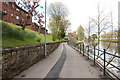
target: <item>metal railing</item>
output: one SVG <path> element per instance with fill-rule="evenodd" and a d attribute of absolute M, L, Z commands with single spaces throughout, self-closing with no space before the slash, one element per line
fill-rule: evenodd
<path fill-rule="evenodd" d="M 109 56 L 114 57 L 120 59 L 120 56 L 113 54 L 110 53 L 105 50 L 107 49 L 99 50 L 95 48 L 97 47 L 92 47 L 89 45 L 90 46 L 85 46 L 84 43 L 80 43 L 73 46 L 76 47 L 77 47 L 77 48 L 79 52 L 79 53 L 84 54 L 82 55 L 88 57 L 88 59 L 92 59 L 93 61 L 94 66 L 97 66 L 101 68 L 103 72 L 103 76 L 109 75 L 112 79 L 113 78 L 120 80 L 120 77 L 118 76 L 113 72 L 109 69 L 108 69 L 106 65 L 110 64 L 108 65 L 118 70 L 119 72 L 120 70 L 120 66 L 117 66 L 112 63 L 114 61 L 109 61 L 111 62 L 107 61 L 106 55 L 107 56 Z M 96 50 L 100 52 L 101 52 L 102 55 L 101 56 L 97 54 L 96 55 Z M 92 51 L 93 56 L 91 56 L 90 51 L 91 49 Z M 99 60 L 100 58 L 101 62 Z M 78 47 L 76 46 L 80 46 Z M 101 63 L 102 62 L 104 63 Z"/>

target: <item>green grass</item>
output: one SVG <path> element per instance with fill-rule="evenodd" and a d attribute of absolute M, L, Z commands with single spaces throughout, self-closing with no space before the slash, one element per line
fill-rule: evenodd
<path fill-rule="evenodd" d="M 2 47 L 4 48 L 8 48 L 13 47 L 26 45 L 37 44 L 44 43 L 44 34 L 40 34 L 39 36 L 38 32 L 36 32 L 32 30 L 26 28 L 25 30 L 20 29 L 23 27 L 15 25 L 2 21 L 0 21 L 0 23 L 3 25 L 0 25 L 0 30 L 2 27 Z M 52 40 L 52 36 L 51 35 L 47 35 L 46 38 L 46 42 L 55 42 Z"/>
<path fill-rule="evenodd" d="M 118 43 L 118 42 L 117 38 L 116 40 L 99 40 L 105 42 L 109 42 Z"/>

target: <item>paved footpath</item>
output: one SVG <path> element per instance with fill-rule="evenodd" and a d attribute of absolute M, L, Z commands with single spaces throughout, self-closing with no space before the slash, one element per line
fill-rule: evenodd
<path fill-rule="evenodd" d="M 99 78 L 100 73 L 101 74 L 100 70 L 96 67 L 90 66 L 93 65 L 93 62 L 89 60 L 87 60 L 87 58 L 81 54 L 80 54 L 75 50 L 66 44 L 65 48 L 66 46 L 66 59 L 64 65 L 62 69 L 59 77 L 62 78 Z"/>
<path fill-rule="evenodd" d="M 60 45 L 52 54 L 41 61 L 35 64 L 15 77 L 16 78 L 99 78 L 99 75 L 103 73 L 101 72 L 100 71 L 97 67 L 94 67 L 90 66 L 94 63 L 90 60 L 86 60 L 86 57 L 82 56 L 82 54 L 80 54 L 75 50 L 69 46 L 68 47 L 67 43 L 61 43 Z"/>

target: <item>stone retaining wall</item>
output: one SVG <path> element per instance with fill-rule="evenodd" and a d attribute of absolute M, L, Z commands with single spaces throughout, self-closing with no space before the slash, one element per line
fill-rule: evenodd
<path fill-rule="evenodd" d="M 18 74 L 24 70 L 28 68 L 32 65 L 36 63 L 44 58 L 45 58 L 44 49 L 44 44 L 37 44 L 39 45 L 24 46 L 12 48 L 7 49 L 3 49 L 2 52 L 2 78 L 11 78 Z M 48 43 L 46 44 L 47 48 L 47 55 L 48 55 L 52 52 L 58 47 L 61 42 L 54 42 L 52 43 Z"/>

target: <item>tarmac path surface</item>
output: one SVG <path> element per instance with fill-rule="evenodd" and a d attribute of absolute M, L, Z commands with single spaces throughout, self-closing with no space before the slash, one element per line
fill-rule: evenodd
<path fill-rule="evenodd" d="M 99 70 L 99 68 L 91 66 L 94 63 L 90 60 L 86 60 L 86 57 L 85 57 L 81 54 L 69 46 L 68 45 L 67 43 L 61 43 L 57 49 L 50 55 L 48 56 L 44 59 L 35 64 L 18 75 L 13 78 L 43 78 L 41 79 L 50 78 L 100 78 L 99 75 L 103 73 Z"/>

